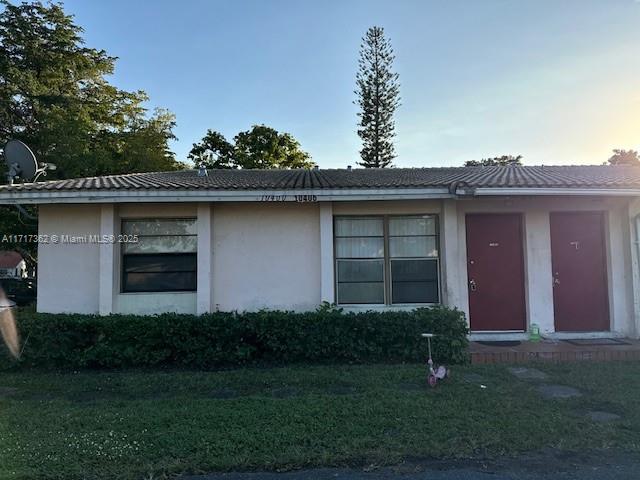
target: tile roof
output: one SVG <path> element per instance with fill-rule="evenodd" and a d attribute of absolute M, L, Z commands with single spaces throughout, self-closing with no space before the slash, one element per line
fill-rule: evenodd
<path fill-rule="evenodd" d="M 208 176 L 199 177 L 196 170 L 171 172 L 139 173 L 41 182 L 0 187 L 0 194 L 12 192 L 61 191 L 176 190 L 246 190 L 365 189 L 424 188 L 448 187 L 452 182 L 462 182 L 471 188 L 490 188 L 513 187 L 536 188 L 640 188 L 640 167 L 632 166 L 522 166 L 518 167 L 458 167 L 424 168 L 357 169 L 281 170 L 208 170 Z"/>

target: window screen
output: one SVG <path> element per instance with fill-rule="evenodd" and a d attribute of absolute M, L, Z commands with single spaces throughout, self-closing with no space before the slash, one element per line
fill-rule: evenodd
<path fill-rule="evenodd" d="M 122 233 L 128 235 L 138 235 L 138 243 L 123 243 L 122 292 L 129 292 L 195 291 L 197 287 L 197 236 L 195 219 L 146 219 L 142 220 L 124 220 L 122 224 Z"/>

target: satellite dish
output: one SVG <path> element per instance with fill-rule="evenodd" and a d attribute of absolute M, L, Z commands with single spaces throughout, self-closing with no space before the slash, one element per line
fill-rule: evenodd
<path fill-rule="evenodd" d="M 38 165 L 35 155 L 27 145 L 18 140 L 9 140 L 4 147 L 4 154 L 5 160 L 9 168 L 7 175 L 9 185 L 13 185 L 14 179 L 21 178 L 28 182 L 35 182 L 41 176 L 47 176 L 47 170 L 57 170 L 56 165 L 51 163 L 42 163 Z"/>
<path fill-rule="evenodd" d="M 4 152 L 5 160 L 9 168 L 8 177 L 9 183 L 12 184 L 14 178 L 19 177 L 29 181 L 34 178 L 38 169 L 37 162 L 35 156 L 29 147 L 19 140 L 9 140 L 4 147 Z"/>

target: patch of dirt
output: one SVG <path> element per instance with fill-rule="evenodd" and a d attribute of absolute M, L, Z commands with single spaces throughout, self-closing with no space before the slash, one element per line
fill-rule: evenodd
<path fill-rule="evenodd" d="M 399 384 L 398 387 L 400 390 L 407 391 L 421 391 L 426 390 L 427 386 L 426 383 L 426 379 L 425 382 L 404 382 Z"/>
<path fill-rule="evenodd" d="M 464 381 L 468 382 L 469 383 L 480 383 L 485 382 L 485 377 L 476 373 L 470 372 L 472 373 L 465 373 L 463 376 Z"/>
<path fill-rule="evenodd" d="M 603 411 L 590 411 L 586 414 L 592 421 L 600 423 L 609 423 L 621 419 L 620 415 L 614 413 Z"/>
<path fill-rule="evenodd" d="M 522 380 L 545 380 L 548 378 L 547 374 L 539 370 L 534 368 L 520 367 L 511 367 L 507 369 L 511 374 Z"/>
<path fill-rule="evenodd" d="M 5 398 L 11 397 L 20 392 L 17 388 L 9 387 L 4 387 L 0 386 L 0 399 Z"/>
<path fill-rule="evenodd" d="M 543 384 L 538 387 L 539 393 L 544 397 L 550 399 L 563 399 L 582 396 L 582 393 L 578 390 L 572 387 L 561 385 L 557 385 Z"/>
<path fill-rule="evenodd" d="M 277 388 L 272 390 L 271 393 L 273 397 L 282 399 L 287 398 L 295 397 L 300 395 L 300 390 L 294 387 L 283 387 Z"/>
<path fill-rule="evenodd" d="M 72 394 L 60 396 L 74 403 L 95 403 L 105 401 L 109 401 L 109 402 L 121 400 L 129 400 L 133 399 L 131 396 L 112 391 L 94 390 L 88 390 L 90 391 L 75 392 Z"/>
<path fill-rule="evenodd" d="M 326 388 L 326 392 L 333 395 L 353 395 L 359 392 L 356 387 L 351 385 L 344 385 L 337 384 L 339 385 L 333 385 Z"/>
<path fill-rule="evenodd" d="M 229 399 L 236 398 L 241 396 L 239 392 L 231 388 L 222 387 L 222 388 L 216 389 L 209 392 L 207 396 L 211 398 L 218 399 Z"/>

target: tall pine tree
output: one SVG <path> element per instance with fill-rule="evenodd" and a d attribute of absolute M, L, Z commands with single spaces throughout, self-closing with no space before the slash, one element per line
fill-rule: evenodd
<path fill-rule="evenodd" d="M 358 164 L 366 168 L 383 168 L 391 166 L 392 161 L 395 157 L 395 150 L 393 140 L 395 133 L 394 112 L 400 104 L 398 74 L 393 72 L 392 67 L 395 56 L 389 40 L 385 38 L 383 27 L 372 26 L 368 30 L 363 38 L 360 50 L 359 67 L 356 79 L 357 87 L 355 91 L 357 98 L 354 103 L 360 107 L 358 129 L 358 134 L 363 142 L 363 147 L 360 152 L 361 160 Z"/>

